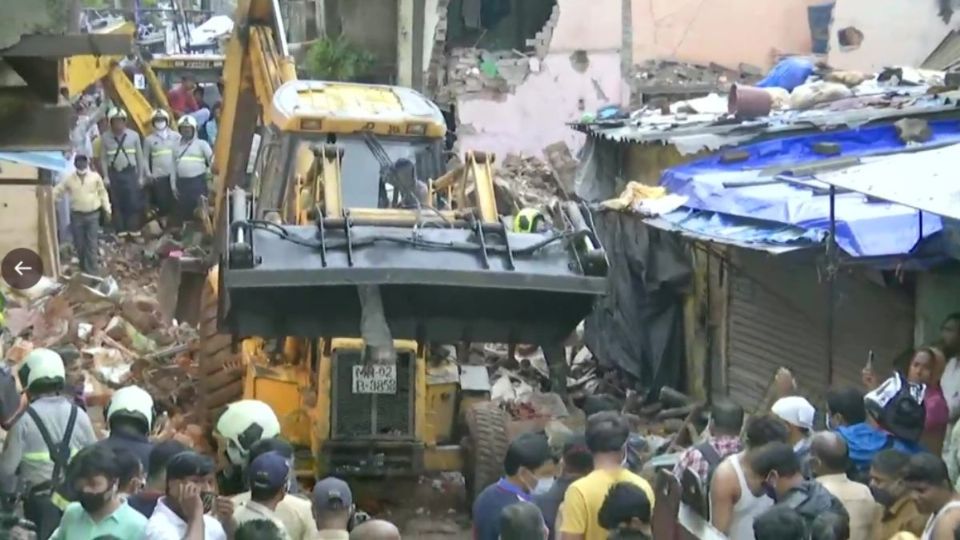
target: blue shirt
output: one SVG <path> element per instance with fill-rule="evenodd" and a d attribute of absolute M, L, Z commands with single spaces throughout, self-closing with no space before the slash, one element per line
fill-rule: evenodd
<path fill-rule="evenodd" d="M 814 71 L 814 64 L 810 59 L 803 57 L 796 56 L 785 58 L 775 65 L 765 78 L 756 84 L 757 87 L 777 87 L 785 89 L 789 92 L 805 83 L 807 79 Z"/>
<path fill-rule="evenodd" d="M 474 502 L 472 516 L 473 524 L 474 540 L 499 540 L 500 534 L 500 517 L 502 510 L 506 507 L 519 502 L 531 502 L 531 496 L 521 489 L 504 478 L 483 490 Z"/>
<path fill-rule="evenodd" d="M 145 517 L 124 502 L 110 515 L 99 522 L 94 522 L 90 516 L 77 501 L 67 505 L 59 526 L 53 534 L 50 540 L 88 540 L 107 535 L 111 535 L 123 540 L 139 540 L 144 537 L 147 521 Z"/>
<path fill-rule="evenodd" d="M 874 456 L 879 452 L 885 449 L 892 448 L 904 453 L 912 455 L 923 451 L 918 443 L 897 438 L 891 434 L 876 428 L 866 423 L 853 424 L 855 425 L 839 427 L 836 431 L 846 442 L 850 459 L 859 471 L 867 471 Z"/>

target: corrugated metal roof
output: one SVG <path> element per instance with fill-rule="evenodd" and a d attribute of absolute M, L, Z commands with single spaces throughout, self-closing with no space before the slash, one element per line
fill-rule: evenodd
<path fill-rule="evenodd" d="M 864 164 L 837 171 L 815 174 L 818 181 L 944 217 L 960 219 L 960 183 L 956 181 L 955 167 L 960 161 L 960 145 L 953 145 L 943 148 L 867 159 Z"/>
<path fill-rule="evenodd" d="M 801 111 L 793 110 L 772 112 L 770 116 L 751 120 L 739 121 L 722 114 L 694 114 L 648 115 L 629 120 L 609 120 L 593 123 L 572 124 L 573 129 L 611 141 L 641 143 L 664 142 L 687 148 L 690 153 L 703 148 L 713 149 L 740 143 L 763 137 L 788 135 L 793 132 L 815 129 L 829 129 L 839 127 L 857 127 L 865 124 L 911 116 L 935 116 L 958 111 L 957 100 L 960 92 L 926 95 L 927 86 L 909 86 L 911 87 L 878 88 L 875 94 L 866 94 L 832 103 L 824 108 Z M 897 93 L 891 96 L 883 92 Z"/>
<path fill-rule="evenodd" d="M 948 71 L 956 67 L 960 62 L 960 32 L 954 30 L 949 33 L 937 47 L 927 58 L 920 67 L 925 69 L 940 70 Z"/>
<path fill-rule="evenodd" d="M 663 230 L 673 232 L 694 240 L 719 243 L 775 254 L 781 254 L 817 246 L 824 239 L 821 232 L 783 224 L 733 216 L 712 212 L 685 209 L 668 213 L 658 217 L 643 220 L 647 225 Z"/>
<path fill-rule="evenodd" d="M 47 151 L 25 151 L 23 152 L 0 152 L 0 161 L 8 161 L 31 166 L 55 172 L 64 172 L 68 167 L 67 160 L 61 152 Z"/>

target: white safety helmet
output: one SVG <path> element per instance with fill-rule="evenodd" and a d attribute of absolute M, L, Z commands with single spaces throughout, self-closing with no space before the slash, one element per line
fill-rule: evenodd
<path fill-rule="evenodd" d="M 106 410 L 106 415 L 108 426 L 114 417 L 127 417 L 136 419 L 145 423 L 147 433 L 152 429 L 154 417 L 154 402 L 150 394 L 138 386 L 127 386 L 116 391 L 111 398 Z"/>
<path fill-rule="evenodd" d="M 157 108 L 154 112 L 152 116 L 152 121 L 155 122 L 159 120 L 163 120 L 169 122 L 170 117 L 166 110 L 161 108 Z"/>
<path fill-rule="evenodd" d="M 128 117 L 126 111 L 121 108 L 113 107 L 108 110 L 107 116 L 108 120 L 121 119 L 126 120 Z"/>
<path fill-rule="evenodd" d="M 40 382 L 57 382 L 64 383 L 66 378 L 64 363 L 60 355 L 55 351 L 44 348 L 39 348 L 31 351 L 26 357 L 19 370 L 19 375 L 22 386 L 28 390 L 34 385 Z"/>
<path fill-rule="evenodd" d="M 214 433 L 225 440 L 227 445 L 226 454 L 231 463 L 236 466 L 245 467 L 250 448 L 259 440 L 272 438 L 280 435 L 280 423 L 272 408 L 264 402 L 256 400 L 242 400 L 230 404 L 217 420 Z"/>
<path fill-rule="evenodd" d="M 178 124 L 178 128 L 191 127 L 196 130 L 198 126 L 196 119 L 192 116 L 188 115 L 185 115 L 179 119 Z"/>

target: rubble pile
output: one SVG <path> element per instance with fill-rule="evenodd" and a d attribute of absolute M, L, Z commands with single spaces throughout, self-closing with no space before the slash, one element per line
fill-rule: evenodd
<path fill-rule="evenodd" d="M 725 92 L 735 83 L 750 85 L 760 80 L 764 74 L 760 68 L 746 64 L 741 64 L 734 69 L 716 64 L 712 64 L 708 66 L 667 60 L 650 60 L 634 67 L 629 83 L 631 87 L 631 94 L 646 99 L 658 96 L 681 96 L 704 95 L 713 92 Z"/>
<path fill-rule="evenodd" d="M 57 350 L 65 360 L 70 388 L 92 409 L 105 406 L 114 389 L 130 384 L 140 385 L 152 395 L 164 417 L 158 424 L 167 437 L 177 437 L 196 446 L 206 444 L 192 408 L 198 398 L 194 352 L 197 335 L 193 327 L 163 318 L 157 296 L 158 274 L 154 260 L 159 249 L 169 249 L 176 244 L 167 238 L 142 242 L 121 243 L 105 242 L 101 248 L 103 268 L 107 277 L 101 278 L 74 273 L 57 281 L 46 278 L 27 291 L 3 290 L 7 299 L 4 359 L 14 369 L 32 349 L 43 347 Z M 92 413 L 91 417 L 102 429 L 102 415 Z M 69 260 L 69 249 L 62 254 Z"/>
<path fill-rule="evenodd" d="M 447 55 L 447 65 L 444 73 L 445 79 L 442 83 L 437 101 L 444 103 L 453 102 L 460 96 L 467 94 L 478 94 L 492 96 L 505 94 L 523 82 L 531 72 L 539 71 L 540 65 L 539 59 L 527 56 L 515 51 L 492 51 L 476 48 L 454 48 Z"/>
<path fill-rule="evenodd" d="M 555 173 L 547 163 L 537 157 L 514 154 L 508 154 L 502 161 L 495 172 L 495 183 L 498 193 L 498 206 L 503 214 L 514 214 L 517 210 L 527 207 L 542 207 L 548 205 L 554 200 L 566 198 L 562 186 Z"/>

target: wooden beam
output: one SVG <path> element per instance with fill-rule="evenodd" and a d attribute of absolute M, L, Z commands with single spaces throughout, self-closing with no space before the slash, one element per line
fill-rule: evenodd
<path fill-rule="evenodd" d="M 28 35 L 22 36 L 19 42 L 11 47 L 4 49 L 0 49 L 0 56 L 23 57 L 53 57 L 58 58 L 84 54 L 101 55 L 126 55 L 132 51 L 133 37 L 128 34 L 72 34 L 70 35 Z"/>

